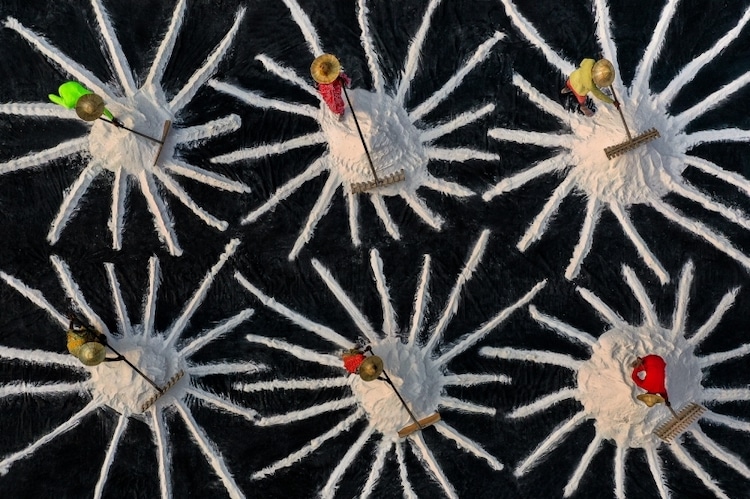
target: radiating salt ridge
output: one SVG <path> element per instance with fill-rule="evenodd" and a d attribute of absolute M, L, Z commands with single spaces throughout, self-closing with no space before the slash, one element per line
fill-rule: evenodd
<path fill-rule="evenodd" d="M 721 52 L 735 40 L 750 19 L 749 7 L 735 26 L 715 42 L 713 46 L 687 64 L 661 93 L 652 93 L 650 86 L 653 64 L 660 56 L 665 33 L 674 19 L 678 1 L 672 0 L 665 5 L 650 40 L 638 65 L 630 88 L 620 88 L 621 79 L 616 80 L 616 92 L 622 103 L 622 112 L 633 136 L 655 127 L 662 137 L 610 160 L 606 158 L 603 148 L 625 142 L 627 137 L 618 112 L 613 106 L 599 103 L 597 112 L 592 119 L 564 110 L 559 96 L 547 97 L 519 74 L 514 74 L 513 83 L 535 106 L 557 119 L 565 131 L 549 133 L 501 128 L 490 129 L 488 135 L 497 140 L 558 149 L 552 156 L 501 181 L 482 195 L 485 202 L 546 175 L 557 174 L 563 178 L 518 243 L 519 250 L 524 251 L 544 235 L 563 201 L 573 194 L 581 194 L 588 200 L 579 239 L 565 273 L 566 278 L 573 279 L 579 274 L 582 262 L 589 253 L 602 209 L 606 207 L 612 212 L 644 262 L 663 284 L 669 281 L 668 273 L 640 234 L 629 212 L 631 205 L 648 205 L 669 221 L 696 235 L 748 268 L 750 259 L 722 234 L 699 221 L 686 216 L 663 199 L 670 194 L 677 194 L 745 229 L 750 229 L 750 218 L 740 210 L 726 205 L 686 181 L 682 175 L 688 166 L 693 166 L 750 194 L 750 181 L 741 175 L 695 155 L 692 148 L 701 143 L 750 142 L 750 131 L 732 128 L 686 132 L 687 127 L 696 119 L 725 102 L 750 82 L 750 72 L 745 73 L 726 86 L 701 99 L 692 107 L 676 115 L 670 113 L 670 108 L 676 96 L 706 65 L 720 57 Z M 506 13 L 528 41 L 545 56 L 551 66 L 559 71 L 561 84 L 577 65 L 556 53 L 511 0 L 502 0 Z M 617 51 L 606 0 L 597 0 L 594 4 L 596 32 L 603 54 L 619 70 Z"/>
<path fill-rule="evenodd" d="M 213 172 L 185 163 L 176 156 L 176 148 L 189 145 L 195 147 L 199 142 L 237 131 L 241 124 L 240 117 L 233 115 L 186 129 L 180 129 L 180 113 L 193 99 L 198 91 L 216 70 L 234 40 L 245 12 L 244 8 L 239 9 L 229 30 L 213 51 L 171 100 L 164 95 L 162 79 L 186 11 L 185 0 L 178 2 L 143 86 L 138 89 L 133 76 L 133 72 L 118 40 L 113 22 L 100 0 L 91 0 L 101 40 L 114 70 L 115 85 L 104 83 L 85 67 L 61 51 L 41 35 L 27 28 L 14 18 L 6 18 L 5 26 L 19 34 L 64 73 L 60 80 L 75 79 L 104 98 L 109 110 L 128 127 L 156 139 L 162 138 L 165 121 L 172 121 L 172 128 L 156 163 L 159 144 L 99 120 L 92 123 L 86 137 L 69 140 L 46 150 L 35 152 L 0 164 L 0 174 L 38 167 L 81 153 L 88 163 L 71 186 L 66 189 L 59 211 L 51 223 L 47 238 L 51 244 L 57 243 L 63 231 L 75 216 L 89 188 L 97 178 L 107 171 L 113 172 L 111 216 L 108 227 L 112 235 L 112 248 L 122 249 L 122 238 L 131 185 L 138 185 L 153 217 L 155 231 L 172 255 L 180 255 L 182 251 L 165 194 L 165 190 L 208 225 L 220 231 L 227 230 L 228 223 L 214 216 L 192 199 L 176 179 L 173 174 L 219 189 L 234 192 L 249 192 L 246 185 Z M 48 104 L 11 103 L 0 105 L 0 114 L 40 117 L 64 118 L 79 121 L 74 111 Z"/>
<path fill-rule="evenodd" d="M 376 328 L 356 304 L 356 300 L 347 293 L 330 270 L 314 259 L 313 266 L 323 282 L 352 320 L 356 330 L 341 334 L 290 309 L 256 287 L 240 273 L 234 273 L 238 282 L 268 308 L 321 340 L 324 346 L 317 351 L 286 341 L 253 334 L 245 336 L 249 342 L 282 352 L 298 360 L 341 371 L 340 378 L 303 378 L 235 384 L 235 388 L 249 392 L 280 390 L 291 393 L 285 397 L 292 399 L 294 392 L 348 386 L 351 391 L 341 398 L 276 415 L 258 415 L 257 424 L 265 427 L 292 424 L 321 414 L 345 411 L 340 422 L 311 440 L 309 444 L 254 473 L 253 479 L 265 478 L 309 456 L 330 440 L 349 430 L 362 418 L 368 423 L 334 468 L 321 492 L 321 497 L 333 497 L 339 484 L 363 448 L 374 440 L 376 454 L 362 492 L 363 497 L 373 495 L 384 473 L 389 454 L 395 449 L 401 483 L 405 497 L 415 497 L 405 467 L 403 446 L 408 445 L 448 498 L 459 496 L 419 431 L 402 440 L 396 433 L 413 421 L 391 387 L 383 380 L 364 381 L 357 375 L 346 376 L 341 355 L 342 351 L 352 347 L 359 337 L 365 338 L 374 353 L 383 359 L 385 371 L 416 417 L 423 418 L 439 411 L 444 419 L 425 432 L 435 432 L 495 470 L 504 468 L 499 460 L 445 421 L 460 418 L 461 413 L 495 417 L 495 408 L 447 395 L 445 386 L 465 387 L 493 383 L 509 383 L 509 377 L 490 373 L 452 373 L 449 362 L 458 355 L 465 354 L 496 329 L 513 313 L 530 302 L 547 282 L 541 282 L 475 330 L 461 335 L 455 342 L 447 343 L 443 335 L 460 306 L 464 291 L 482 261 L 489 238 L 489 231 L 483 231 L 468 253 L 465 264 L 435 324 L 429 324 L 431 259 L 426 255 L 420 270 L 413 299 L 414 307 L 408 324 L 399 325 L 383 262 L 377 249 L 370 252 L 370 264 L 375 289 L 380 299 L 383 320 L 382 327 Z"/>
<path fill-rule="evenodd" d="M 696 355 L 695 349 L 718 325 L 723 315 L 731 306 L 739 289 L 730 290 L 720 301 L 708 319 L 690 335 L 686 327 L 694 269 L 690 262 L 683 267 L 679 282 L 670 326 L 662 323 L 643 285 L 630 268 L 623 266 L 624 279 L 641 307 L 642 319 L 641 324 L 629 324 L 590 290 L 578 288 L 580 294 L 607 324 L 605 332 L 597 338 L 540 311 L 534 306 L 529 307 L 532 318 L 556 334 L 586 348 L 590 355 L 585 361 L 554 352 L 487 347 L 480 349 L 481 354 L 490 357 L 555 365 L 569 369 L 575 373 L 576 386 L 561 388 L 511 412 L 508 417 L 519 419 L 537 415 L 557 404 L 570 400 L 578 401 L 582 407 L 576 414 L 559 424 L 514 470 L 515 476 L 521 476 L 543 462 L 565 438 L 588 420 L 593 420 L 595 436 L 583 453 L 563 492 L 567 498 L 577 491 L 594 458 L 608 440 L 615 444 L 614 477 L 614 497 L 625 498 L 627 457 L 630 448 L 643 449 L 659 495 L 667 499 L 669 488 L 658 451 L 667 449 L 710 490 L 718 497 L 727 497 L 712 477 L 681 445 L 683 436 L 667 444 L 653 434 L 654 428 L 672 416 L 663 404 L 649 408 L 635 398 L 641 391 L 631 380 L 631 364 L 637 356 L 656 354 L 664 358 L 667 366 L 667 388 L 672 405 L 677 409 L 690 402 L 702 404 L 710 408 L 702 417 L 703 424 L 719 424 L 741 431 L 750 432 L 750 422 L 709 410 L 715 404 L 750 400 L 750 390 L 718 388 L 704 386 L 703 372 L 704 368 L 750 355 L 750 343 L 725 352 Z M 687 430 L 700 446 L 716 459 L 750 479 L 750 469 L 739 458 L 703 433 L 698 424 Z"/>
<path fill-rule="evenodd" d="M 351 194 L 351 184 L 374 180 L 349 107 L 341 122 L 321 100 L 319 107 L 268 98 L 229 83 L 213 80 L 208 85 L 251 106 L 312 118 L 317 121 L 321 131 L 277 142 L 257 145 L 212 158 L 214 163 L 232 163 L 283 154 L 294 149 L 324 144 L 328 151 L 308 166 L 304 171 L 280 187 L 267 201 L 247 215 L 242 222 L 251 223 L 270 211 L 309 181 L 327 171 L 328 178 L 289 254 L 289 259 L 295 259 L 301 250 L 310 240 L 319 222 L 328 211 L 339 188 L 343 189 L 347 205 L 351 241 L 356 246 L 360 245 L 359 226 L 359 200 L 364 196 L 368 197 L 386 232 L 394 239 L 399 240 L 402 232 L 392 218 L 384 201 L 386 196 L 400 196 L 429 227 L 440 230 L 444 222 L 444 218 L 427 205 L 417 190 L 424 187 L 452 197 L 466 197 L 474 194 L 470 189 L 432 175 L 427 168 L 430 161 L 464 162 L 473 160 L 496 161 L 500 156 L 468 147 L 441 147 L 434 142 L 460 128 L 475 123 L 494 110 L 494 104 L 487 103 L 438 124 L 426 123 L 425 117 L 458 90 L 465 77 L 483 63 L 504 34 L 496 32 L 478 47 L 458 68 L 445 84 L 423 102 L 406 107 L 408 91 L 420 67 L 419 58 L 436 9 L 441 0 L 431 0 L 418 30 L 410 44 L 402 74 L 393 91 L 386 88 L 382 58 L 377 49 L 369 21 L 369 8 L 365 0 L 357 0 L 357 19 L 361 32 L 361 42 L 374 87 L 373 92 L 357 88 L 349 90 L 353 108 L 360 125 L 377 174 L 382 178 L 404 169 L 406 180 L 359 195 Z M 308 47 L 311 61 L 325 51 L 311 20 L 295 0 L 284 0 Z M 305 91 L 319 97 L 309 76 L 301 76 L 292 69 L 262 54 L 256 57 L 269 72 Z"/>
<path fill-rule="evenodd" d="M 79 383 L 45 383 L 13 382 L 0 386 L 0 399 L 11 396 L 59 397 L 84 396 L 91 399 L 85 407 L 23 449 L 0 459 L 0 474 L 8 473 L 15 462 L 28 457 L 60 435 L 85 424 L 93 413 L 98 417 L 113 411 L 98 411 L 106 407 L 119 413 L 117 424 L 107 449 L 97 483 L 93 487 L 95 499 L 104 496 L 108 478 L 131 418 L 143 420 L 151 427 L 158 465 L 156 472 L 160 485 L 161 498 L 166 499 L 172 497 L 170 448 L 171 438 L 167 429 L 167 420 L 176 417 L 181 420 L 230 496 L 234 498 L 244 497 L 227 466 L 218 448 L 192 416 L 190 405 L 196 403 L 252 421 L 259 419 L 255 411 L 239 406 L 219 395 L 207 391 L 200 386 L 201 376 L 256 373 L 266 367 L 252 362 L 215 361 L 207 364 L 195 363 L 191 357 L 245 322 L 252 316 L 254 310 L 248 308 L 188 338 L 182 337 L 191 320 L 205 299 L 218 274 L 236 252 L 240 243 L 236 239 L 229 242 L 215 264 L 211 267 L 170 328 L 164 332 L 154 330 L 154 317 L 161 278 L 159 261 L 154 257 L 149 260 L 147 286 L 142 303 L 141 320 L 132 325 L 114 264 L 105 264 L 117 325 L 111 331 L 89 304 L 65 262 L 54 255 L 51 260 L 67 298 L 86 321 L 107 334 L 109 343 L 158 385 L 162 386 L 179 371 L 184 371 L 184 376 L 158 399 L 146 412 L 141 411 L 143 403 L 156 394 L 156 390 L 124 362 L 107 362 L 91 367 L 84 366 L 73 356 L 44 351 L 14 349 L 0 346 L 0 357 L 87 373 L 88 379 Z M 42 294 L 13 276 L 0 272 L 0 279 L 48 313 L 58 325 L 62 345 L 68 321 L 65 315 L 56 310 Z M 108 357 L 115 357 L 109 350 Z"/>

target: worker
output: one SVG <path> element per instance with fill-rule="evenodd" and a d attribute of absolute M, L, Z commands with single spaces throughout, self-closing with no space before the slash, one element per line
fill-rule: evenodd
<path fill-rule="evenodd" d="M 597 60 L 586 58 L 580 64 L 579 68 L 572 73 L 566 82 L 566 86 L 560 91 L 564 94 L 572 93 L 579 103 L 579 110 L 585 115 L 589 117 L 594 116 L 595 108 L 587 96 L 590 93 L 600 100 L 609 104 L 613 104 L 619 109 L 619 102 L 611 98 L 602 92 L 599 88 L 609 87 L 613 83 L 615 76 L 614 68 L 611 62 L 606 59 Z"/>
<path fill-rule="evenodd" d="M 664 403 L 669 408 L 670 404 L 666 387 L 666 363 L 662 357 L 653 354 L 642 357 L 637 357 L 636 361 L 631 364 L 632 369 L 631 378 L 638 387 L 647 391 L 643 394 L 639 394 L 636 398 L 650 407 L 658 403 Z"/>

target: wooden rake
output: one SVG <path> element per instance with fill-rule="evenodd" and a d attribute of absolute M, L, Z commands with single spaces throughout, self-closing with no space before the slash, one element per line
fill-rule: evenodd
<path fill-rule="evenodd" d="M 698 404 L 692 402 L 675 412 L 670 405 L 666 405 L 672 414 L 672 416 L 659 425 L 653 433 L 662 440 L 668 443 L 688 429 L 689 426 L 699 419 L 701 415 L 705 412 L 706 408 Z"/>
<path fill-rule="evenodd" d="M 386 185 L 391 185 L 405 180 L 405 171 L 402 169 L 387 176 L 383 177 L 378 176 L 375 168 L 360 125 L 355 113 L 345 85 L 341 85 L 342 89 L 348 105 L 351 111 L 359 136 L 361 142 L 365 151 L 370 169 L 373 176 L 373 180 L 351 184 L 350 188 L 353 194 L 364 192 Z"/>
<path fill-rule="evenodd" d="M 628 140 L 622 143 L 611 146 L 604 149 L 605 153 L 610 160 L 614 157 L 618 156 L 660 137 L 658 130 L 652 128 L 641 134 L 635 137 L 632 136 L 620 106 L 618 104 L 616 107 L 625 129 L 628 139 Z M 613 87 L 610 85 L 610 90 L 614 99 L 615 103 L 620 104 L 615 94 Z"/>
<path fill-rule="evenodd" d="M 184 371 L 180 370 L 179 372 L 170 378 L 167 382 L 163 387 L 159 387 L 154 385 L 158 393 L 149 398 L 141 407 L 141 412 L 144 412 L 148 409 L 162 396 L 180 380 L 184 375 Z"/>

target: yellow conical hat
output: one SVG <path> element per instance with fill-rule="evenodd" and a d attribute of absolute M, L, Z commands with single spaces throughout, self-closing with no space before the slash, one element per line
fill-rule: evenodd
<path fill-rule="evenodd" d="M 104 345 L 97 342 L 88 342 L 81 346 L 78 350 L 76 355 L 83 364 L 87 366 L 96 366 L 104 361 L 106 353 Z"/>
<path fill-rule="evenodd" d="M 367 381 L 371 381 L 377 379 L 383 371 L 384 367 L 382 359 L 377 356 L 373 355 L 366 358 L 359 367 L 359 374 L 362 380 Z"/>
<path fill-rule="evenodd" d="M 310 68 L 312 77 L 317 83 L 328 84 L 336 80 L 341 72 L 341 66 L 339 61 L 333 54 L 323 54 L 315 59 L 312 63 Z"/>
<path fill-rule="evenodd" d="M 75 107 L 76 112 L 79 117 L 85 121 L 93 121 L 98 119 L 105 111 L 105 105 L 102 97 L 93 93 L 92 93 L 81 96 L 78 100 Z"/>
<path fill-rule="evenodd" d="M 639 394 L 636 398 L 644 403 L 649 407 L 653 407 L 656 403 L 664 403 L 665 399 L 661 396 L 657 394 L 645 393 L 647 394 Z"/>
<path fill-rule="evenodd" d="M 600 59 L 592 66 L 592 81 L 599 87 L 608 87 L 614 82 L 615 76 L 615 70 L 613 65 L 608 59 Z"/>

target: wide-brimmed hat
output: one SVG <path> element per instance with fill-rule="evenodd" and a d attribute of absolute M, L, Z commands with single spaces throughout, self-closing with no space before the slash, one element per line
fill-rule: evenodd
<path fill-rule="evenodd" d="M 88 342 L 83 345 L 77 350 L 76 355 L 83 364 L 87 366 L 95 366 L 101 364 L 105 359 L 106 353 L 105 346 L 97 342 Z"/>
<path fill-rule="evenodd" d="M 639 394 L 636 398 L 644 403 L 649 407 L 653 407 L 655 405 L 659 403 L 665 403 L 665 400 L 660 394 L 646 393 L 644 394 Z"/>
<path fill-rule="evenodd" d="M 332 83 L 334 81 L 338 78 L 341 72 L 341 65 L 338 59 L 333 54 L 324 54 L 319 56 L 312 62 L 310 70 L 313 78 L 317 83 L 326 84 Z"/>
<path fill-rule="evenodd" d="M 93 121 L 98 119 L 105 111 L 105 105 L 101 96 L 93 93 L 89 93 L 80 97 L 76 103 L 75 109 L 78 116 L 85 121 Z"/>
<path fill-rule="evenodd" d="M 592 66 L 592 81 L 599 87 L 608 87 L 614 82 L 615 76 L 615 70 L 613 65 L 608 59 L 600 59 Z"/>

